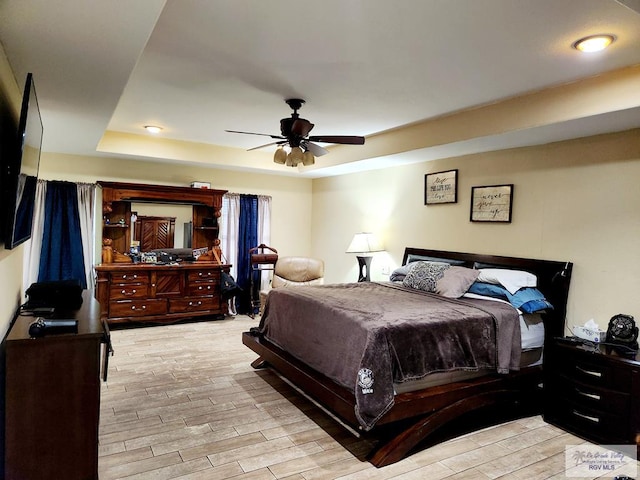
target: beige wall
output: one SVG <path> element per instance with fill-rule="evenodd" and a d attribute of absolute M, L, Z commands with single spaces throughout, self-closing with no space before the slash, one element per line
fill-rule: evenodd
<path fill-rule="evenodd" d="M 518 256 L 574 262 L 567 324 L 581 324 L 593 317 L 603 329 L 612 315 L 623 312 L 640 318 L 640 304 L 636 298 L 640 287 L 640 250 L 637 245 L 640 234 L 640 130 L 626 132 L 540 146 L 474 155 L 313 181 L 313 252 L 327 262 L 326 277 L 329 282 L 353 281 L 358 277 L 355 257 L 344 252 L 353 234 L 359 231 L 371 231 L 379 235 L 388 252 L 374 256 L 372 271 L 373 279 L 387 279 L 381 272 L 383 267 L 393 268 L 401 263 L 404 246 L 408 246 L 512 256 Z M 501 184 L 514 183 L 513 221 L 509 224 L 478 224 L 469 221 L 470 190 L 472 186 Z M 458 204 L 424 206 L 424 174 L 459 168 Z"/>
<path fill-rule="evenodd" d="M 11 319 L 22 298 L 22 274 L 23 270 L 22 259 L 23 246 L 19 246 L 13 250 L 6 250 L 3 243 L 0 247 L 0 293 L 0 338 L 3 338 L 8 328 Z M 2 110 L 13 116 L 17 125 L 22 94 L 9 65 L 2 45 L 0 45 L 0 102 L 2 102 Z"/>

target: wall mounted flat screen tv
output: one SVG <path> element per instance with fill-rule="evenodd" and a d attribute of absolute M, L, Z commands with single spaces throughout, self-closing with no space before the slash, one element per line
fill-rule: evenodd
<path fill-rule="evenodd" d="M 8 156 L 4 169 L 5 178 L 3 183 L 7 209 L 6 213 L 5 248 L 12 249 L 31 238 L 35 197 L 43 133 L 43 127 L 32 74 L 28 72 L 25 84 L 20 117 L 17 133 L 17 140 L 12 154 Z"/>

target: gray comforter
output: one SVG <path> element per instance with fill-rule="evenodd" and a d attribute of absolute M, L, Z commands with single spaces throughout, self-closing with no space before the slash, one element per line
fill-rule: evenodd
<path fill-rule="evenodd" d="M 516 310 L 504 303 L 471 299 L 451 299 L 390 283 L 363 282 L 350 284 L 296 287 L 275 289 L 270 292 L 260 326 L 265 337 L 314 369 L 354 392 L 356 400 L 356 416 L 364 429 L 368 430 L 392 407 L 394 400 L 393 384 L 418 379 L 435 372 L 491 368 L 502 374 L 518 369 L 521 355 L 519 318 Z"/>

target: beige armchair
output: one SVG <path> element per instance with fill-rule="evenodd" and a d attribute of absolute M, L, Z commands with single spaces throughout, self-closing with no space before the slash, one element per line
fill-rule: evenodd
<path fill-rule="evenodd" d="M 312 285 L 320 285 L 324 284 L 324 261 L 312 258 L 291 256 L 289 257 L 279 257 L 275 264 L 273 276 L 271 284 L 271 288 Z M 266 299 L 270 289 L 265 289 L 260 292 L 260 312 L 264 310 Z"/>

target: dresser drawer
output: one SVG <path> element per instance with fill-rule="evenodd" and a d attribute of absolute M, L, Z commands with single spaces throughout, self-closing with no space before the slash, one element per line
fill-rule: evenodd
<path fill-rule="evenodd" d="M 207 310 L 218 310 L 220 305 L 218 298 L 213 296 L 198 296 L 200 297 L 195 297 L 176 299 L 169 299 L 169 313 L 184 313 Z"/>
<path fill-rule="evenodd" d="M 110 289 L 110 300 L 120 300 L 132 298 L 144 298 L 148 296 L 148 285 L 140 283 L 124 283 L 116 285 L 112 285 Z"/>
<path fill-rule="evenodd" d="M 148 273 L 144 272 L 115 272 L 111 274 L 111 284 L 120 283 L 138 283 L 149 284 L 149 278 Z"/>
<path fill-rule="evenodd" d="M 219 282 L 220 278 L 220 270 L 197 270 L 195 271 L 190 271 L 188 274 L 188 280 L 190 283 L 199 281 L 208 280 L 213 280 Z"/>
<path fill-rule="evenodd" d="M 143 300 L 128 300 L 114 301 L 110 302 L 110 306 L 109 317 L 136 317 L 140 316 L 164 314 L 167 313 L 167 301 L 164 299 L 145 299 Z"/>
<path fill-rule="evenodd" d="M 199 282 L 195 283 L 190 283 L 187 288 L 187 295 L 192 296 L 211 295 L 218 294 L 219 290 L 219 284 L 215 282 Z"/>

